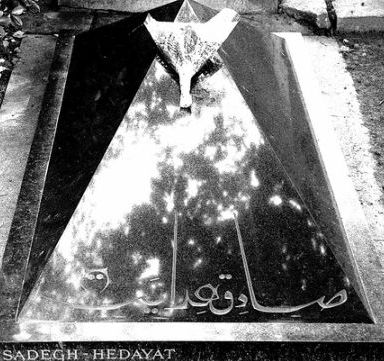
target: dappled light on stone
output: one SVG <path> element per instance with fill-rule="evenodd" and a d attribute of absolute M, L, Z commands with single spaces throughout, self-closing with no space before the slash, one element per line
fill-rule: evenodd
<path fill-rule="evenodd" d="M 366 312 L 348 279 L 328 246 L 326 238 L 266 136 L 240 91 L 225 63 L 216 55 L 215 71 L 197 74 L 191 90 L 193 101 L 188 112 L 180 108 L 180 90 L 177 80 L 158 57 L 154 60 L 75 209 L 21 314 L 23 320 L 100 321 L 120 321 L 247 322 L 294 321 L 315 322 L 359 322 L 367 320 Z M 185 4 L 183 10 L 184 21 L 189 19 Z"/>

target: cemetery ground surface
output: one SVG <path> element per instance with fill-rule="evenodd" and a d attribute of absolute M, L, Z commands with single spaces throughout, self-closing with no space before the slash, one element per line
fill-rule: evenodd
<path fill-rule="evenodd" d="M 329 35 L 329 31 L 320 30 L 305 22 L 295 20 L 285 14 L 261 12 L 244 15 L 244 19 L 250 23 L 263 24 L 268 32 L 299 32 L 303 34 L 308 51 L 308 56 L 322 92 L 322 102 L 327 106 L 354 185 L 364 211 L 379 258 L 384 266 L 384 54 L 384 32 L 339 32 Z M 124 18 L 126 14 L 92 10 L 77 10 L 66 8 L 59 9 L 53 6 L 48 1 L 42 5 L 42 12 L 37 15 L 27 15 L 24 19 L 25 36 L 21 41 L 20 50 L 17 54 L 12 72 L 3 72 L 0 79 L 0 260 L 4 250 L 36 125 L 54 51 L 58 32 L 62 30 L 72 30 L 78 32 L 103 25 Z"/>

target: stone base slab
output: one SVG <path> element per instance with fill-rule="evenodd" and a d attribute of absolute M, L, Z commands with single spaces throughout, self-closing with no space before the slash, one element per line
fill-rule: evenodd
<path fill-rule="evenodd" d="M 329 29 L 331 25 L 329 19 L 325 1 L 323 0 L 283 0 L 280 6 L 283 12 L 292 17 L 300 20 L 304 20 L 316 25 L 318 28 L 322 28 Z"/>
<path fill-rule="evenodd" d="M 23 39 L 20 52 L 21 62 L 16 65 L 11 76 L 0 112 L 0 210 L 0 258 L 1 260 L 8 236 L 19 192 L 38 118 L 42 103 L 43 94 L 48 80 L 48 76 L 56 42 L 56 36 L 28 35 Z"/>

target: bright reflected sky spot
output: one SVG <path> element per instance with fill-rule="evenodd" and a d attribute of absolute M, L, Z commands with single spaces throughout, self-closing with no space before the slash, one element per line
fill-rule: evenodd
<path fill-rule="evenodd" d="M 64 270 L 65 273 L 67 274 L 71 272 L 72 268 L 73 267 L 69 264 L 66 264 Z"/>
<path fill-rule="evenodd" d="M 171 194 L 167 193 L 165 194 L 164 198 L 165 204 L 166 202 L 166 209 L 169 214 L 174 208 L 174 193 L 172 192 Z"/>
<path fill-rule="evenodd" d="M 167 76 L 167 74 L 163 66 L 155 66 L 155 70 L 154 75 L 157 81 L 159 82 L 162 78 Z"/>
<path fill-rule="evenodd" d="M 199 267 L 202 263 L 202 259 L 200 258 L 198 259 L 197 259 L 193 266 L 193 268 L 195 268 Z"/>
<path fill-rule="evenodd" d="M 162 99 L 158 97 L 152 97 L 152 100 L 150 105 L 150 109 L 153 110 L 161 103 Z"/>
<path fill-rule="evenodd" d="M 128 225 L 124 227 L 124 234 L 127 236 L 129 233 L 130 228 Z"/>
<path fill-rule="evenodd" d="M 80 277 L 76 274 L 73 273 L 67 278 L 66 282 L 67 284 L 71 284 L 72 286 L 75 290 L 79 290 L 80 289 L 81 281 L 81 277 Z"/>
<path fill-rule="evenodd" d="M 191 152 L 196 149 L 199 144 L 205 139 L 206 135 L 211 133 L 215 129 L 215 125 L 213 119 L 209 117 L 197 117 L 192 114 L 180 118 L 176 121 L 170 124 L 164 124 L 159 127 L 156 132 L 156 137 L 161 143 L 159 149 L 161 152 L 161 148 L 171 147 L 173 151 L 173 154 L 178 155 Z"/>
<path fill-rule="evenodd" d="M 179 107 L 177 107 L 179 106 L 169 105 L 170 104 L 166 105 L 166 109 L 170 118 L 172 118 L 174 115 L 179 109 Z"/>
<path fill-rule="evenodd" d="M 256 178 L 255 170 L 252 170 L 250 176 L 250 178 L 251 186 L 255 188 L 259 187 L 260 183 L 257 177 Z"/>
<path fill-rule="evenodd" d="M 322 244 L 319 246 L 321 255 L 324 255 L 322 256 L 326 255 L 326 249 L 324 245 Z"/>
<path fill-rule="evenodd" d="M 146 261 L 148 267 L 145 269 L 139 277 L 139 279 L 144 279 L 156 276 L 158 276 L 160 271 L 160 260 L 157 258 L 151 258 Z"/>
<path fill-rule="evenodd" d="M 234 145 L 230 145 L 225 149 L 227 150 L 227 154 L 226 158 L 221 161 L 215 163 L 215 167 L 221 175 L 222 174 L 228 173 L 232 173 L 236 172 L 238 167 L 237 162 L 239 162 L 243 159 L 244 155 L 244 153 L 243 152 L 239 152 L 236 146 Z"/>
<path fill-rule="evenodd" d="M 278 195 L 275 195 L 270 198 L 270 202 L 271 204 L 276 206 L 280 206 L 283 202 L 282 198 Z"/>
<path fill-rule="evenodd" d="M 306 290 L 307 286 L 307 281 L 304 279 L 303 278 L 301 283 L 302 283 L 301 289 L 304 290 L 302 291 Z"/>
<path fill-rule="evenodd" d="M 131 108 L 132 113 L 134 113 L 136 115 L 141 115 L 145 117 L 146 116 L 147 116 L 146 106 L 144 102 L 136 102 Z"/>
<path fill-rule="evenodd" d="M 245 203 L 249 201 L 250 200 L 250 196 L 248 195 L 239 195 L 239 199 L 240 201 Z"/>
<path fill-rule="evenodd" d="M 194 179 L 193 178 L 189 178 L 188 181 L 188 183 L 186 191 L 189 199 L 196 197 L 198 193 L 199 189 L 202 184 L 202 182 Z"/>
<path fill-rule="evenodd" d="M 208 226 L 212 225 L 213 221 L 212 217 L 206 216 L 208 215 L 203 215 L 203 219 L 204 225 Z"/>
<path fill-rule="evenodd" d="M 27 340 L 32 337 L 32 335 L 26 331 L 20 331 L 19 333 L 12 336 L 14 340 L 19 341 Z"/>
<path fill-rule="evenodd" d="M 290 199 L 289 202 L 290 205 L 295 209 L 299 211 L 302 211 L 302 207 L 301 206 L 296 200 L 292 199 Z"/>
<path fill-rule="evenodd" d="M 143 258 L 141 254 L 140 256 L 140 254 L 136 252 L 132 254 L 131 257 L 135 265 L 137 265 L 142 258 Z"/>
<path fill-rule="evenodd" d="M 218 221 L 234 220 L 235 209 L 233 205 L 231 205 L 227 208 L 224 208 L 223 205 L 220 204 L 218 207 L 219 213 Z"/>
<path fill-rule="evenodd" d="M 211 146 L 207 146 L 209 147 L 206 147 L 205 152 L 205 156 L 211 160 L 213 161 L 217 150 L 216 147 Z"/>

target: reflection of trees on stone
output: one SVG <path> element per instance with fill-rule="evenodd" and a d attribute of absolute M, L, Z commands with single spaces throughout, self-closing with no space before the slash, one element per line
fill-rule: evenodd
<path fill-rule="evenodd" d="M 247 157 L 253 152 L 252 148 L 247 148 L 244 142 L 244 135 L 234 134 L 228 128 L 224 128 L 222 117 L 218 116 L 215 120 L 215 128 L 197 148 L 190 152 L 180 153 L 178 165 L 174 165 L 172 149 L 165 149 L 163 159 L 158 165 L 160 177 L 153 180 L 153 186 L 152 201 L 157 210 L 166 218 L 173 214 L 174 209 L 179 213 L 186 215 L 191 219 L 196 218 L 202 219 L 206 225 L 215 224 L 218 220 L 233 219 L 233 211 L 239 211 L 245 207 L 249 201 L 249 191 L 251 174 L 244 167 Z"/>
<path fill-rule="evenodd" d="M 72 318 L 93 320 L 107 318 L 134 320 L 166 319 L 203 321 L 268 320 L 282 316 L 257 314 L 248 308 L 248 314 L 240 317 L 237 310 L 220 319 L 209 313 L 198 315 L 193 309 L 167 314 L 164 307 L 169 307 L 175 214 L 178 220 L 177 301 L 183 298 L 186 289 L 191 293 L 204 284 L 220 285 L 222 294 L 229 289 L 236 298 L 242 293 L 248 295 L 233 214 L 238 216 L 256 294 L 262 305 L 270 306 L 302 304 L 322 296 L 331 297 L 343 287 L 343 273 L 327 247 L 311 216 L 269 145 L 265 144 L 252 115 L 224 70 L 202 81 L 194 90 L 197 97 L 209 90 L 210 99 L 199 98 L 199 107 L 191 114 L 180 113 L 177 108 L 178 92 L 173 80 L 155 63 L 121 125 L 85 195 L 41 280 L 35 300 L 26 308 L 37 318 L 67 319 Z M 104 290 L 105 278 L 82 280 L 90 270 L 106 270 L 111 281 Z M 160 307 L 147 307 L 140 299 L 150 302 L 165 300 Z M 91 307 L 125 304 L 112 310 L 95 310 Z M 319 308 L 311 307 L 312 318 L 320 317 Z M 40 303 L 36 299 L 43 296 L 50 298 L 50 302 Z M 216 307 L 226 307 L 225 301 L 219 300 Z"/>
<path fill-rule="evenodd" d="M 261 147 L 249 163 L 259 177 L 260 185 L 258 191 L 253 193 L 250 204 L 251 212 L 245 215 L 240 220 L 244 230 L 243 236 L 249 258 L 254 267 L 267 270 L 267 274 L 262 277 L 255 277 L 255 288 L 260 298 L 265 300 L 266 304 L 276 304 L 293 305 L 307 302 L 323 295 L 330 297 L 345 286 L 343 282 L 343 272 L 331 253 L 322 251 L 327 249 L 325 240 L 299 196 L 296 190 L 273 153 L 267 147 Z"/>

